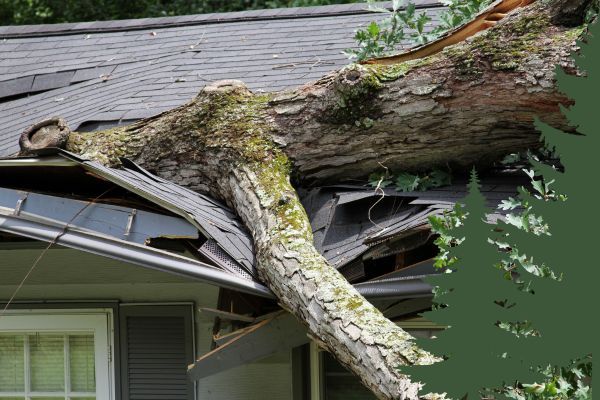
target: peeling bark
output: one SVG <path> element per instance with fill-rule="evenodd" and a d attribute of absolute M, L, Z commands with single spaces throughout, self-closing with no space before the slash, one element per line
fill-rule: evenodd
<path fill-rule="evenodd" d="M 569 102 L 554 86 L 554 64 L 572 67 L 569 55 L 581 30 L 552 24 L 563 0 L 539 2 L 510 14 L 491 29 L 431 57 L 390 66 L 353 65 L 290 92 L 268 95 L 252 95 L 240 81 L 223 81 L 206 87 L 191 103 L 127 127 L 89 133 L 71 133 L 68 149 L 108 164 L 118 164 L 119 156 L 126 156 L 163 177 L 225 200 L 240 216 L 253 235 L 260 276 L 276 294 L 282 306 L 292 312 L 327 349 L 381 399 L 418 399 L 418 386 L 397 371 L 398 365 L 433 363 L 433 357 L 415 346 L 408 335 L 367 302 L 314 248 L 309 220 L 290 181 L 290 174 L 306 185 L 363 178 L 382 164 L 396 170 L 415 170 L 447 164 L 458 168 L 478 164 L 485 165 L 507 153 L 537 146 L 539 135 L 531 124 L 536 115 L 554 125 L 565 126 L 558 106 Z"/>

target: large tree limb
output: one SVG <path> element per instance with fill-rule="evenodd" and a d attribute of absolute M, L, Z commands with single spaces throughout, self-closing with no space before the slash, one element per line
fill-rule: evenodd
<path fill-rule="evenodd" d="M 260 275 L 278 297 L 283 307 L 291 311 L 335 357 L 360 377 L 361 381 L 381 399 L 416 399 L 419 386 L 397 372 L 398 365 L 433 362 L 432 356 L 414 346 L 409 336 L 365 300 L 313 247 L 310 223 L 289 180 L 292 173 L 299 182 L 318 183 L 363 178 L 382 164 L 395 170 L 413 170 L 449 164 L 456 167 L 488 163 L 506 153 L 537 146 L 538 136 L 531 123 L 536 115 L 555 125 L 564 125 L 558 106 L 568 101 L 554 87 L 554 64 L 571 67 L 569 56 L 580 30 L 552 24 L 563 0 L 537 2 L 506 17 L 493 28 L 431 57 L 390 66 L 352 65 L 294 91 L 273 95 L 253 95 L 239 81 L 222 82 L 206 87 L 195 100 L 186 105 L 132 125 L 99 132 L 70 134 L 68 149 L 108 164 L 117 164 L 119 155 L 128 157 L 168 179 L 223 199 L 234 208 L 253 234 Z"/>
<path fill-rule="evenodd" d="M 497 26 L 433 56 L 387 67 L 374 65 L 352 66 L 289 94 L 282 94 L 274 100 L 272 113 L 277 124 L 279 142 L 286 145 L 285 151 L 293 161 L 299 175 L 305 181 L 338 181 L 342 179 L 363 178 L 367 172 L 380 168 L 379 162 L 394 170 L 415 170 L 442 165 L 462 167 L 478 164 L 488 164 L 507 153 L 537 146 L 539 135 L 531 124 L 536 116 L 554 125 L 564 125 L 558 106 L 569 101 L 554 89 L 555 65 L 573 66 L 569 55 L 581 30 L 551 24 L 549 11 L 539 2 L 507 16 Z"/>

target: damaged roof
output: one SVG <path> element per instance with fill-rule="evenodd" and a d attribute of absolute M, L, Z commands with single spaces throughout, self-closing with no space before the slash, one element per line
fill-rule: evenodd
<path fill-rule="evenodd" d="M 207 83 L 222 79 L 241 79 L 254 91 L 273 91 L 290 89 L 349 63 L 342 50 L 354 46 L 353 31 L 382 15 L 366 11 L 364 4 L 341 5 L 135 20 L 13 27 L 0 27 L 0 156 L 8 156 L 18 152 L 18 137 L 24 129 L 45 118 L 58 115 L 66 119 L 74 130 L 95 130 L 152 116 L 187 102 Z M 365 295 L 388 296 L 394 293 L 430 294 L 430 286 L 417 279 L 433 272 L 432 263 L 419 254 L 413 261 L 409 258 L 374 276 L 367 274 L 368 264 L 426 247 L 432 240 L 427 218 L 443 213 L 466 195 L 464 182 L 423 192 L 402 192 L 386 189 L 384 196 L 365 186 L 336 186 L 314 189 L 300 195 L 310 217 L 317 249 Z M 186 230 L 181 221 L 191 224 L 200 234 L 195 250 L 203 261 L 185 260 L 147 246 L 144 236 L 123 238 L 128 231 L 127 212 L 131 222 L 131 207 L 98 207 L 98 212 L 120 212 L 119 228 L 94 231 L 114 236 L 95 240 L 70 230 L 60 238 L 72 245 L 118 258 L 126 252 L 138 255 L 130 259 L 151 267 L 172 265 L 175 272 L 267 297 L 272 294 L 260 281 L 255 269 L 255 258 L 251 236 L 236 215 L 222 203 L 156 176 L 125 159 L 121 169 L 108 168 L 64 151 L 60 151 L 53 156 L 0 160 L 0 168 L 10 164 L 48 167 L 63 160 L 126 190 L 180 218 L 170 222 L 181 232 Z M 19 200 L 15 192 L 3 192 L 8 202 L 0 207 L 0 229 L 11 233 L 15 222 L 24 222 L 20 229 L 37 229 L 33 221 L 23 221 L 17 211 Z M 499 178 L 483 181 L 482 191 L 492 208 L 507 196 L 515 195 L 520 181 Z M 434 26 L 443 7 L 435 0 L 418 0 L 415 4 L 432 16 Z M 60 231 L 53 228 L 30 236 L 50 242 Z M 42 193 L 60 198 L 65 194 L 53 192 L 47 184 Z M 68 193 L 75 195 L 83 189 L 78 187 Z"/>
<path fill-rule="evenodd" d="M 131 161 L 123 160 L 122 168 L 108 168 L 99 163 L 85 159 L 63 150 L 54 149 L 51 151 L 67 162 L 66 167 L 82 167 L 86 172 L 117 185 L 186 220 L 199 230 L 206 240 L 197 250 L 202 255 L 224 270 L 245 279 L 257 279 L 251 237 L 241 222 L 231 210 L 222 203 L 151 174 Z M 23 158 L 0 160 L 0 166 L 25 166 L 27 161 L 35 162 L 36 158 Z M 47 157 L 39 157 L 41 169 L 50 162 Z M 130 225 L 137 220 L 143 211 L 137 211 Z M 111 201 L 100 196 L 97 201 L 104 202 Z M 64 180 L 69 180 L 66 174 L 60 173 Z M 37 183 L 33 182 L 28 185 L 35 189 Z M 43 214 L 45 210 L 40 210 L 37 215 Z M 118 236 L 122 236 L 121 232 L 116 232 Z M 0 178 L 0 183 L 7 180 Z"/>
<path fill-rule="evenodd" d="M 373 188 L 361 186 L 346 185 L 317 188 L 309 191 L 302 196 L 303 204 L 310 218 L 316 247 L 332 265 L 342 272 L 351 282 L 366 277 L 365 262 L 416 249 L 427 244 L 432 235 L 429 228 L 429 216 L 442 216 L 445 211 L 450 210 L 468 194 L 467 181 L 457 181 L 450 185 L 424 191 L 402 192 L 386 188 L 383 194 Z M 487 206 L 496 212 L 489 217 L 496 220 L 500 215 L 497 207 L 503 199 L 516 196 L 519 186 L 527 185 L 526 180 L 512 176 L 483 177 L 481 191 L 487 201 Z"/>
<path fill-rule="evenodd" d="M 131 20 L 48 25 L 0 27 L 0 156 L 7 156 L 18 152 L 17 140 L 21 132 L 34 123 L 51 116 L 60 116 L 66 119 L 73 130 L 92 130 L 149 117 L 189 101 L 209 82 L 224 79 L 241 79 L 254 91 L 276 91 L 289 89 L 319 78 L 326 73 L 349 63 L 342 50 L 355 46 L 354 31 L 383 15 L 367 11 L 364 3 L 353 4 L 253 11 Z M 442 5 L 435 0 L 415 0 L 417 7 L 427 12 L 433 19 L 431 26 L 436 26 Z"/>
<path fill-rule="evenodd" d="M 409 255 L 405 263 L 377 268 L 376 274 L 368 271 L 368 263 L 426 248 L 432 238 L 427 219 L 451 208 L 468 193 L 463 181 L 449 186 L 420 192 L 398 192 L 387 188 L 384 196 L 365 186 L 334 186 L 313 189 L 300 194 L 312 224 L 316 247 L 331 264 L 368 296 L 388 296 L 398 291 L 409 293 L 427 293 L 429 287 L 418 279 L 434 272 L 431 261 L 425 259 L 436 253 L 422 253 L 413 258 Z M 15 181 L 22 182 L 25 175 L 10 179 L 17 171 L 12 168 L 44 170 L 44 179 L 29 182 L 27 191 L 4 190 L 0 187 L 0 216 L 11 216 L 4 221 L 0 217 L 0 231 L 24 234 L 14 225 L 18 218 L 28 218 L 19 214 L 25 201 L 26 211 L 35 219 L 58 219 L 57 207 L 44 211 L 43 201 L 59 201 L 65 194 L 52 183 L 44 187 L 42 181 L 50 181 L 50 167 L 83 168 L 85 179 L 101 179 L 116 185 L 188 222 L 202 234 L 193 244 L 196 255 L 211 264 L 197 264 L 167 256 L 165 265 L 176 264 L 175 272 L 196 277 L 194 268 L 208 268 L 207 275 L 199 274 L 200 279 L 262 295 L 270 292 L 261 283 L 255 268 L 255 258 L 251 236 L 237 216 L 228 208 L 219 202 L 156 176 L 125 159 L 121 168 L 109 168 L 62 150 L 51 149 L 47 156 L 1 159 L 0 186 L 15 187 Z M 112 223 L 105 227 L 95 223 L 109 218 L 86 216 L 88 223 L 63 214 L 64 229 L 70 232 L 72 243 L 81 243 L 81 238 L 70 228 L 84 228 L 103 235 L 150 249 L 148 239 L 157 236 L 156 228 L 143 223 L 154 217 L 143 210 L 136 212 L 120 192 L 98 201 L 110 204 L 87 211 L 100 213 L 118 212 Z M 526 183 L 510 177 L 482 179 L 482 192 L 488 200 L 488 205 L 493 208 L 503 199 L 516 194 L 518 185 Z M 111 247 L 109 256 L 119 258 L 131 249 L 102 241 L 91 243 L 75 245 L 93 252 L 101 251 L 99 246 Z M 171 218 L 170 229 L 176 229 L 170 235 L 166 225 L 161 236 L 194 239 L 188 228 Z M 64 182 L 70 197 L 86 192 L 81 181 Z M 150 268 L 159 264 L 166 254 L 151 254 Z M 74 178 L 63 168 L 55 175 L 64 181 Z M 37 234 L 29 237 L 50 241 L 53 236 L 48 233 L 46 237 Z M 215 269 L 230 276 L 233 281 L 229 282 L 225 275 L 214 274 Z M 39 176 L 39 172 L 31 170 L 29 176 Z M 41 192 L 27 200 L 28 193 Z M 142 226 L 149 226 L 138 232 Z"/>

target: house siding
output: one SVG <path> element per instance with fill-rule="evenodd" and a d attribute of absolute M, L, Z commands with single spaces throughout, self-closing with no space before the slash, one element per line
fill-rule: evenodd
<path fill-rule="evenodd" d="M 20 290 L 17 299 L 19 303 L 52 302 L 71 302 L 79 308 L 83 301 L 97 302 L 116 300 L 122 303 L 137 304 L 159 304 L 192 303 L 197 307 L 216 308 L 218 288 L 200 283 L 112 283 L 110 284 L 89 284 L 25 285 Z M 286 352 L 255 363 L 244 365 L 222 373 L 202 379 L 196 383 L 196 399 L 201 400 L 233 400 L 238 399 L 251 400 L 268 398 L 274 400 L 290 400 L 292 396 L 292 373 L 290 352 Z M 194 312 L 195 325 L 195 353 L 197 357 L 209 351 L 212 334 L 212 320 L 204 317 L 199 312 Z M 15 289 L 16 285 L 0 285 L 0 299 L 8 299 Z"/>

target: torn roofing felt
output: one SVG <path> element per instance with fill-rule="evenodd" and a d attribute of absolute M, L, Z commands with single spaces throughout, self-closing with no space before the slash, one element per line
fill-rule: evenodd
<path fill-rule="evenodd" d="M 0 27 L 0 157 L 17 153 L 17 136 L 26 128 L 39 120 L 58 115 L 68 120 L 73 130 L 93 130 L 152 116 L 176 107 L 190 100 L 208 83 L 224 79 L 240 79 L 252 90 L 269 92 L 290 89 L 321 77 L 326 73 L 347 65 L 350 61 L 341 51 L 355 46 L 354 30 L 386 15 L 367 11 L 366 4 L 344 4 L 328 6 L 267 10 L 134 20 L 49 25 Z M 430 28 L 436 25 L 443 5 L 434 0 L 415 0 L 416 5 L 433 18 Z"/>

